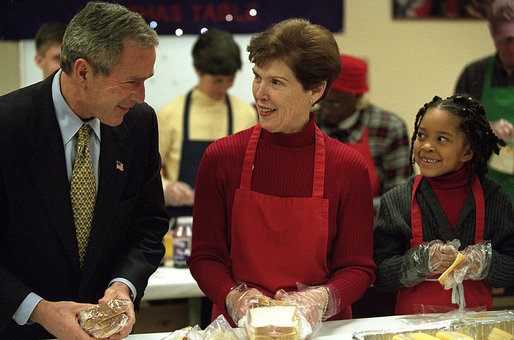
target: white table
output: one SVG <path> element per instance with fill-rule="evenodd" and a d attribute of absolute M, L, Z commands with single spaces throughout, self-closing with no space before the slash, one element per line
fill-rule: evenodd
<path fill-rule="evenodd" d="M 201 298 L 205 296 L 192 276 L 188 268 L 177 268 L 170 266 L 160 266 L 150 277 L 142 301 L 168 300 L 171 299 L 188 299 L 188 318 L 189 324 L 193 325 L 200 324 L 201 320 Z"/>
<path fill-rule="evenodd" d="M 364 331 L 401 328 L 405 325 L 398 316 L 391 316 L 387 317 L 365 318 L 358 319 L 335 321 L 330 321 L 324 322 L 322 327 L 316 336 L 311 339 L 316 340 L 351 340 L 354 332 Z M 160 340 L 172 332 L 167 333 L 135 334 L 129 336 L 128 339 L 147 340 Z"/>
<path fill-rule="evenodd" d="M 179 268 L 164 266 L 157 268 L 155 273 L 150 276 L 147 288 L 146 289 L 142 300 L 159 300 L 172 299 L 195 298 L 203 297 L 205 296 L 198 286 L 191 274 L 188 268 Z"/>
<path fill-rule="evenodd" d="M 330 340 L 351 340 L 353 332 L 364 330 L 378 329 L 379 325 L 386 326 L 391 326 L 391 320 L 377 320 L 380 319 L 386 319 L 384 318 L 370 318 L 368 319 L 359 319 L 336 321 L 328 321 L 324 323 L 317 336 L 316 336 L 311 339 Z M 170 333 L 134 334 L 129 336 L 128 339 L 153 340 L 158 340 L 162 339 Z M 394 317 L 385 317 L 390 319 L 394 319 Z"/>

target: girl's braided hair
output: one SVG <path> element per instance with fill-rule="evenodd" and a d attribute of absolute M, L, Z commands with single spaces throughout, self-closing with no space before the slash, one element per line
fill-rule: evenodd
<path fill-rule="evenodd" d="M 498 138 L 492 130 L 484 108 L 479 102 L 471 98 L 458 95 L 454 95 L 445 99 L 435 96 L 431 102 L 425 104 L 418 112 L 415 119 L 414 130 L 411 140 L 410 160 L 411 170 L 414 164 L 413 148 L 421 121 L 428 109 L 435 108 L 446 111 L 459 118 L 460 122 L 459 127 L 465 134 L 473 152 L 473 157 L 470 161 L 472 167 L 472 171 L 476 172 L 479 176 L 485 175 L 488 171 L 487 163 L 493 152 L 499 155 L 500 147 L 507 145 L 502 139 Z"/>

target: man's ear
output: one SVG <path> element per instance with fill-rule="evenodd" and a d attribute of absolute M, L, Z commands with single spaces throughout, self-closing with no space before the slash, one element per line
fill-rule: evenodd
<path fill-rule="evenodd" d="M 87 61 L 87 60 L 83 58 L 78 58 L 73 65 L 72 74 L 73 77 L 80 86 L 84 87 L 87 85 L 88 77 L 89 79 L 92 75 L 92 70 L 91 66 Z"/>
<path fill-rule="evenodd" d="M 36 53 L 34 59 L 36 64 L 40 69 L 41 67 L 42 59 L 43 59 L 41 55 L 38 53 Z"/>

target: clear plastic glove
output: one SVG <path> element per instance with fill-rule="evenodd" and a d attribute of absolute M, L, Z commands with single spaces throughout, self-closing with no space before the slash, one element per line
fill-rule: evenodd
<path fill-rule="evenodd" d="M 451 242 L 458 242 L 455 247 L 449 242 L 446 244 L 439 240 L 433 240 L 435 241 L 426 242 L 408 250 L 403 257 L 400 274 L 400 281 L 404 286 L 409 287 L 414 285 L 423 280 L 429 275 L 443 272 L 446 268 L 452 264 L 457 255 L 457 249 L 460 243 L 457 239 Z"/>
<path fill-rule="evenodd" d="M 490 241 L 485 241 L 480 243 L 466 247 L 461 253 L 467 258 L 462 262 L 467 262 L 467 268 L 462 277 L 466 280 L 480 280 L 484 279 L 487 275 L 491 264 L 492 252 L 492 247 Z M 461 270 L 460 265 L 454 270 Z"/>
<path fill-rule="evenodd" d="M 438 240 L 431 244 L 428 249 L 430 269 L 431 273 L 443 273 L 446 269 L 452 265 L 456 258 L 458 254 L 458 249 L 460 246 L 460 242 L 458 239 L 454 239 L 453 241 L 448 241 L 444 244 Z"/>
<path fill-rule="evenodd" d="M 340 295 L 338 290 L 327 285 L 325 286 L 308 286 L 297 283 L 298 292 L 287 293 L 283 290 L 279 290 L 274 297 L 278 300 L 287 301 L 289 304 L 297 306 L 300 312 L 310 325 L 313 333 L 314 334 L 321 325 L 321 321 L 330 318 L 339 312 L 340 299 Z"/>
<path fill-rule="evenodd" d="M 247 314 L 248 309 L 253 307 L 257 305 L 260 299 L 268 298 L 256 288 L 248 288 L 246 284 L 243 283 L 236 288 L 232 290 L 227 294 L 225 303 L 227 311 L 232 318 L 236 325 L 240 319 Z"/>
<path fill-rule="evenodd" d="M 464 259 L 453 268 L 450 272 L 446 274 L 446 278 L 442 280 L 444 274 L 439 278 L 439 282 L 443 284 L 445 290 L 453 289 L 455 287 L 459 284 L 463 282 L 466 272 L 469 266 L 469 263 L 464 256 Z"/>
<path fill-rule="evenodd" d="M 194 191 L 187 183 L 183 182 L 173 182 L 167 184 L 164 191 L 164 195 L 167 203 L 173 206 L 193 205 L 194 199 Z"/>
<path fill-rule="evenodd" d="M 491 127 L 495 134 L 500 138 L 506 141 L 514 139 L 514 128 L 512 124 L 508 121 L 502 118 L 497 121 L 491 123 Z"/>

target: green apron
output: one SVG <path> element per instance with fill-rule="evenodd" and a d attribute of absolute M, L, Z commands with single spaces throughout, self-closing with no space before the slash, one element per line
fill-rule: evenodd
<path fill-rule="evenodd" d="M 502 118 L 514 124 L 514 87 L 492 87 L 491 82 L 495 57 L 494 55 L 490 59 L 487 71 L 485 76 L 483 90 L 482 88 L 481 103 L 485 109 L 490 122 L 496 121 Z M 514 175 L 502 173 L 492 169 L 491 168 L 486 176 L 500 183 L 505 190 L 509 193 L 512 199 L 514 196 Z"/>

